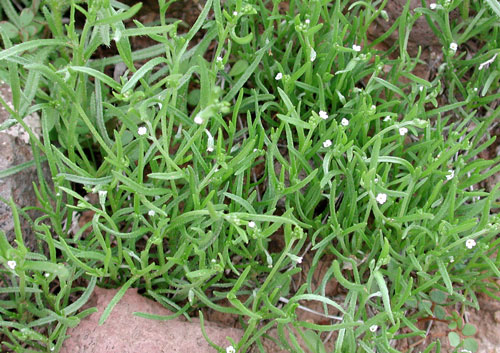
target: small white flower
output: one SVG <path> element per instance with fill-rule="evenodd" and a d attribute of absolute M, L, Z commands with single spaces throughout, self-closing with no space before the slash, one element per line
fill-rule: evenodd
<path fill-rule="evenodd" d="M 321 119 L 325 120 L 328 119 L 328 113 L 324 111 L 321 110 L 318 115 L 319 115 Z"/>
<path fill-rule="evenodd" d="M 471 249 L 476 246 L 476 241 L 473 239 L 468 239 L 466 242 L 466 247 L 469 249 Z"/>
<path fill-rule="evenodd" d="M 435 10 L 437 6 L 436 3 L 431 3 L 429 6 L 431 10 Z"/>
<path fill-rule="evenodd" d="M 387 115 L 383 120 L 385 122 L 391 121 L 391 116 Z"/>
<path fill-rule="evenodd" d="M 138 134 L 141 136 L 146 134 L 147 132 L 147 128 L 143 126 L 141 127 L 139 127 L 138 130 Z"/>
<path fill-rule="evenodd" d="M 216 260 L 214 259 L 211 260 L 212 263 L 216 263 Z"/>
<path fill-rule="evenodd" d="M 369 330 L 374 333 L 375 332 L 377 331 L 378 327 L 377 325 L 374 325 L 370 326 Z"/>
<path fill-rule="evenodd" d="M 323 147 L 326 148 L 330 147 L 332 145 L 332 141 L 328 139 L 329 140 L 324 141 L 323 143 Z"/>
<path fill-rule="evenodd" d="M 50 276 L 50 273 L 47 272 L 43 275 L 47 278 Z"/>
<path fill-rule="evenodd" d="M 353 50 L 357 52 L 360 52 L 361 50 L 361 46 L 354 44 L 352 47 Z"/>
<path fill-rule="evenodd" d="M 236 352 L 234 347 L 231 345 L 227 347 L 226 348 L 226 353 L 234 353 Z"/>
<path fill-rule="evenodd" d="M 312 48 L 311 47 L 310 60 L 311 62 L 315 61 L 315 60 L 317 56 L 317 55 L 316 51 Z"/>
<path fill-rule="evenodd" d="M 387 201 L 387 194 L 383 193 L 379 193 L 376 197 L 376 201 L 380 204 L 382 205 L 383 204 Z"/>
<path fill-rule="evenodd" d="M 453 42 L 451 43 L 450 44 L 450 50 L 454 51 L 455 52 L 456 52 L 458 48 L 458 44 L 454 42 Z"/>
<path fill-rule="evenodd" d="M 256 224 L 254 221 L 250 221 L 249 223 L 248 221 L 248 227 L 251 228 L 255 228 Z"/>
<path fill-rule="evenodd" d="M 194 119 L 194 122 L 199 125 L 201 125 L 203 123 L 203 119 L 198 115 L 196 115 Z"/>
<path fill-rule="evenodd" d="M 448 170 L 448 174 L 446 175 L 446 179 L 449 180 L 453 179 L 454 175 L 455 175 L 455 171 L 453 169 L 449 169 L 451 170 Z"/>
<path fill-rule="evenodd" d="M 12 260 L 11 260 L 7 262 L 7 266 L 12 270 L 14 270 L 15 269 L 17 265 L 16 261 Z"/>
<path fill-rule="evenodd" d="M 401 127 L 403 128 L 399 128 L 399 134 L 402 136 L 406 135 L 408 133 L 408 129 L 405 127 Z"/>
<path fill-rule="evenodd" d="M 341 121 L 341 125 L 345 127 L 349 125 L 349 120 L 348 120 L 345 118 L 344 117 Z"/>
<path fill-rule="evenodd" d="M 449 258 L 449 262 L 452 263 L 454 262 L 454 256 L 450 256 Z"/>
<path fill-rule="evenodd" d="M 305 23 L 309 25 L 310 23 L 310 19 L 306 19 L 305 22 Z"/>
<path fill-rule="evenodd" d="M 150 210 L 149 209 L 148 214 L 150 217 L 154 217 L 155 215 L 155 211 L 154 210 Z"/>
<path fill-rule="evenodd" d="M 374 182 L 377 183 L 378 183 L 379 179 L 378 178 L 374 178 Z"/>
<path fill-rule="evenodd" d="M 275 80 L 279 81 L 280 80 L 283 78 L 283 74 L 280 72 L 278 72 L 275 77 Z"/>
<path fill-rule="evenodd" d="M 222 63 L 223 59 L 221 56 L 218 56 L 216 59 L 216 60 L 218 63 Z"/>
<path fill-rule="evenodd" d="M 107 191 L 105 190 L 100 190 L 99 189 L 98 194 L 100 198 L 105 198 L 107 195 Z"/>
<path fill-rule="evenodd" d="M 207 146 L 206 151 L 209 152 L 213 152 L 214 150 L 214 139 L 212 135 L 208 129 L 205 129 L 205 133 L 207 134 Z"/>
<path fill-rule="evenodd" d="M 120 30 L 118 29 L 117 29 L 114 34 L 113 40 L 116 42 L 120 41 L 122 34 Z"/>
<path fill-rule="evenodd" d="M 238 12 L 237 11 L 233 11 L 233 16 L 238 16 Z"/>
<path fill-rule="evenodd" d="M 478 70 L 482 70 L 484 68 L 488 68 L 491 63 L 493 63 L 496 58 L 498 54 L 497 52 L 492 58 L 480 64 L 480 67 L 479 65 Z"/>
<path fill-rule="evenodd" d="M 424 88 L 421 84 L 419 87 L 419 91 L 422 92 Z"/>
<path fill-rule="evenodd" d="M 478 88 L 476 86 L 474 89 L 474 92 L 477 92 L 478 90 Z"/>
<path fill-rule="evenodd" d="M 298 257 L 296 261 L 298 264 L 301 264 L 303 260 L 303 257 Z"/>

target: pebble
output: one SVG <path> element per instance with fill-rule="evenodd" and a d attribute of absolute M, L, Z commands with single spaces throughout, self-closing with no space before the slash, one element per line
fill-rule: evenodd
<path fill-rule="evenodd" d="M 496 311 L 494 314 L 494 318 L 495 322 L 500 323 L 500 310 Z"/>

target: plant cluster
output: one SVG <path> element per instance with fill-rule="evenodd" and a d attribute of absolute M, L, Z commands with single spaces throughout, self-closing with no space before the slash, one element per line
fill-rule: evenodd
<path fill-rule="evenodd" d="M 500 185 L 487 190 L 479 184 L 500 170 L 499 157 L 485 161 L 478 156 L 496 141 L 490 130 L 499 115 L 500 39 L 495 1 L 438 1 L 410 11 L 409 2 L 384 36 L 370 41 L 366 31 L 376 19 L 387 18 L 386 1 L 292 0 L 284 5 L 278 1 L 206 0 L 195 23 L 185 30 L 182 22 L 167 17 L 172 1 L 158 0 L 159 20 L 144 25 L 133 18 L 142 5 L 128 6 L 112 0 L 23 2 L 27 8 L 18 15 L 9 1 L 1 0 L 4 21 L 1 25 L 0 78 L 12 86 L 12 107 L 0 98 L 11 118 L 0 126 L 2 130 L 18 122 L 30 133 L 35 165 L 40 171 L 46 163 L 53 177 L 34 186 L 43 216 L 31 221 L 39 243 L 38 250 L 25 247 L 18 217 L 28 217 L 10 200 L 16 226 L 16 244 L 9 244 L 0 230 L 0 331 L 4 336 L 3 346 L 13 351 L 59 351 L 67 331 L 94 310 L 80 310 L 97 286 L 122 287 L 101 316 L 103 323 L 128 288 L 137 287 L 175 313 L 171 318 L 139 313 L 146 318 L 165 320 L 183 315 L 189 318 L 205 307 L 239 316 L 245 334 L 240 342 L 233 342 L 227 351 L 264 351 L 262 340 L 275 328 L 278 345 L 292 352 L 302 352 L 301 341 L 312 351 L 323 352 L 326 338 L 335 341 L 335 352 L 397 352 L 394 346 L 400 339 L 427 335 L 419 323 L 430 318 L 450 321 L 450 343 L 458 349 L 476 349 L 467 336 L 475 332 L 461 320 L 467 308 L 478 308 L 477 291 L 496 298 L 497 285 L 488 279 L 500 276 L 498 197 Z M 411 27 L 423 15 L 442 44 L 442 61 L 431 81 L 412 74 L 422 58 L 410 56 L 406 50 Z M 299 320 L 297 313 L 308 300 L 322 303 L 326 325 Z M 33 112 L 41 115 L 42 137 L 38 139 L 22 119 Z M 157 44 L 134 51 L 130 39 L 143 36 Z M 319 283 L 312 283 L 316 268 L 327 258 L 333 258 Z M 311 265 L 297 289 L 291 282 L 307 258 Z M 397 30 L 399 40 L 386 52 L 376 47 Z M 329 298 L 324 290 L 330 281 L 339 282 L 339 297 Z M 115 47 L 118 55 L 96 58 L 97 49 Z M 74 227 L 83 211 L 94 215 L 83 227 Z M 440 341 L 435 341 L 425 351 L 440 350 Z M 450 12 L 458 8 L 462 16 L 451 21 Z M 114 80 L 112 72 L 123 66 L 125 71 Z M 18 169 L 0 171 L 0 177 L 8 177 Z M 468 50 L 470 42 L 477 43 L 477 51 Z"/>

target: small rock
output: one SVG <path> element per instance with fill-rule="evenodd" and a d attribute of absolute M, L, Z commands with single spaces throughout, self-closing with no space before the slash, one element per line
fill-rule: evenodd
<path fill-rule="evenodd" d="M 70 337 L 64 343 L 60 353 L 134 353 L 138 352 L 153 353 L 188 353 L 195 352 L 199 353 L 216 352 L 204 339 L 198 319 L 192 319 L 191 323 L 179 318 L 166 321 L 151 320 L 133 315 L 134 312 L 142 312 L 160 315 L 171 315 L 172 313 L 159 304 L 138 294 L 136 289 L 129 289 L 115 307 L 108 318 L 102 326 L 98 326 L 98 321 L 107 305 L 118 291 L 96 288 L 94 292 L 98 312 L 94 313 L 81 321 L 77 327 L 69 329 L 67 333 Z M 209 322 L 205 321 L 205 330 L 211 341 L 224 348 L 232 344 L 225 337 L 230 336 L 236 343 L 241 339 L 243 332 L 237 329 L 220 327 Z"/>
<path fill-rule="evenodd" d="M 495 322 L 500 323 L 500 309 L 498 312 L 497 310 L 494 314 L 494 318 Z"/>

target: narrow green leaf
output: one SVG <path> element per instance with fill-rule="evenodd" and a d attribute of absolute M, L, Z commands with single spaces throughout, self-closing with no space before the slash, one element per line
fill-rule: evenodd
<path fill-rule="evenodd" d="M 406 101 L 410 101 L 409 100 L 407 96 L 401 89 L 389 82 L 378 77 L 374 77 L 374 80 L 381 84 L 383 86 L 392 91 L 396 93 Z"/>
<path fill-rule="evenodd" d="M 22 52 L 41 47 L 42 46 L 70 46 L 70 43 L 62 40 L 56 39 L 39 39 L 35 40 L 21 43 L 7 49 L 0 51 L 0 61 L 10 57 Z"/>
<path fill-rule="evenodd" d="M 155 173 L 149 173 L 148 176 L 149 178 L 161 180 L 174 180 L 186 178 L 183 172 L 177 171 L 176 172 L 160 173 L 159 172 Z"/>
<path fill-rule="evenodd" d="M 70 66 L 69 65 L 68 70 L 72 71 L 81 72 L 86 74 L 99 80 L 118 92 L 120 91 L 120 84 L 115 81 L 115 80 L 104 73 L 102 72 L 89 67 L 77 66 Z"/>
<path fill-rule="evenodd" d="M 75 175 L 64 173 L 60 173 L 56 175 L 64 178 L 64 180 L 65 180 L 80 184 L 87 185 L 105 185 L 110 183 L 114 179 L 111 176 L 99 178 L 94 178 L 86 177 Z"/>
<path fill-rule="evenodd" d="M 112 25 L 116 24 L 118 22 L 123 21 L 132 17 L 139 11 L 142 6 L 142 2 L 139 2 L 127 10 L 123 12 L 121 12 L 111 16 L 107 16 L 95 22 L 94 25 L 106 25 L 104 24 Z"/>
<path fill-rule="evenodd" d="M 260 63 L 263 57 L 267 52 L 272 45 L 272 42 L 270 42 L 262 48 L 256 52 L 254 61 L 250 65 L 244 73 L 233 86 L 229 92 L 224 96 L 223 101 L 230 101 L 239 91 L 247 81 L 256 69 Z"/>
<path fill-rule="evenodd" d="M 486 3 L 490 8 L 496 15 L 500 20 L 500 3 L 497 1 L 499 0 L 485 0 Z"/>
<path fill-rule="evenodd" d="M 162 57 L 158 57 L 149 61 L 145 64 L 138 70 L 137 70 L 127 83 L 122 87 L 121 92 L 122 94 L 128 91 L 133 88 L 138 81 L 148 72 L 152 70 L 154 66 L 155 66 L 162 63 L 169 63 L 166 59 Z"/>
<path fill-rule="evenodd" d="M 103 325 L 111 313 L 113 309 L 119 301 L 124 295 L 130 286 L 137 280 L 137 276 L 133 276 L 125 283 L 111 300 L 110 302 L 105 309 L 98 322 L 99 325 Z"/>
<path fill-rule="evenodd" d="M 453 294 L 453 288 L 452 283 L 445 265 L 444 265 L 443 261 L 439 258 L 437 258 L 436 261 L 438 265 L 439 271 L 442 277 L 446 287 L 448 291 L 448 294 L 451 295 Z"/>
<path fill-rule="evenodd" d="M 380 271 L 379 272 L 378 270 L 374 272 L 374 276 L 381 292 L 382 294 L 382 300 L 384 305 L 385 311 L 388 315 L 391 321 L 395 326 L 395 322 L 391 307 L 391 303 L 387 286 L 383 276 Z"/>
<path fill-rule="evenodd" d="M 67 316 L 72 314 L 81 308 L 88 300 L 93 292 L 94 289 L 97 281 L 97 277 L 93 276 L 92 276 L 88 285 L 83 294 L 74 302 L 63 309 L 63 313 L 66 317 Z"/>

